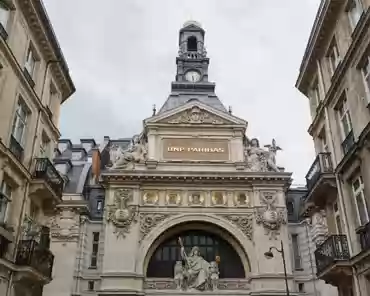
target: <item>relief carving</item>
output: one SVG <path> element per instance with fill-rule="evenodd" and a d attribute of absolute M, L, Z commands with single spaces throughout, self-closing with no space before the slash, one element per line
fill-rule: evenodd
<path fill-rule="evenodd" d="M 177 261 L 174 267 L 174 282 L 178 290 L 201 291 L 212 291 L 217 290 L 218 281 L 219 275 L 218 262 L 214 261 L 210 262 L 207 261 L 201 256 L 200 251 L 198 246 L 193 246 L 189 254 L 186 253 L 182 242 L 181 238 L 179 238 L 179 243 L 181 247 L 181 254 L 183 261 Z"/>
<path fill-rule="evenodd" d="M 74 240 L 79 238 L 80 232 L 80 225 L 78 224 L 82 224 L 86 221 L 84 216 L 80 216 L 76 213 L 75 213 L 73 209 L 67 208 L 62 208 L 58 216 L 53 216 L 50 220 L 50 229 L 51 237 L 60 240 L 69 241 Z"/>
<path fill-rule="evenodd" d="M 146 237 L 153 228 L 161 222 L 163 221 L 174 214 L 170 213 L 171 214 L 162 214 L 144 213 L 140 213 L 140 232 L 139 243 Z"/>
<path fill-rule="evenodd" d="M 260 199 L 262 206 L 256 209 L 256 220 L 257 224 L 261 224 L 265 230 L 265 234 L 270 236 L 270 239 L 277 239 L 277 237 L 280 233 L 280 229 L 283 224 L 286 224 L 286 214 L 284 210 L 276 208 L 275 201 L 276 203 L 276 194 L 271 192 L 260 193 Z"/>
<path fill-rule="evenodd" d="M 147 158 L 147 142 L 144 134 L 140 134 L 133 137 L 129 146 L 126 150 L 122 150 L 121 146 L 112 146 L 110 149 L 110 154 L 112 166 L 111 169 L 134 169 L 136 163 L 144 162 Z"/>
<path fill-rule="evenodd" d="M 264 145 L 269 149 L 267 150 L 261 148 L 258 139 L 254 138 L 249 141 L 247 141 L 244 153 L 245 157 L 245 161 L 247 165 L 248 170 L 255 172 L 265 172 L 269 171 L 276 172 L 280 172 L 280 170 L 276 164 L 276 152 L 279 150 L 283 150 L 278 146 L 276 146 L 276 142 L 273 138 L 271 145 Z"/>
<path fill-rule="evenodd" d="M 133 191 L 128 189 L 117 189 L 114 194 L 114 203 L 106 206 L 105 213 L 107 222 L 113 223 L 116 229 L 115 232 L 118 238 L 120 236 L 125 237 L 125 233 L 129 233 L 130 225 L 137 222 L 138 208 L 136 205 L 128 205 L 128 201 L 132 201 Z"/>
<path fill-rule="evenodd" d="M 252 241 L 253 239 L 253 216 L 252 214 L 242 215 L 237 215 L 221 214 L 222 217 L 230 221 L 231 222 L 240 229 L 247 238 Z"/>
<path fill-rule="evenodd" d="M 221 124 L 225 124 L 225 122 L 220 118 L 203 110 L 202 110 L 198 107 L 194 106 L 189 110 L 187 110 L 181 113 L 172 119 L 168 121 L 168 123 L 175 124 L 214 124 L 216 125 Z"/>

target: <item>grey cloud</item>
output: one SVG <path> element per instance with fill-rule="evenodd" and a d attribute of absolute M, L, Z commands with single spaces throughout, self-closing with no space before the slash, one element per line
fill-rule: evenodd
<path fill-rule="evenodd" d="M 278 157 L 278 162 L 294 173 L 295 182 L 304 184 L 304 177 L 314 158 L 313 145 L 307 131 L 310 121 L 308 102 L 294 87 L 300 63 L 319 2 L 319 0 L 283 0 L 279 1 L 265 0 L 190 0 L 186 1 L 170 0 L 108 0 L 104 1 L 90 0 L 44 0 L 47 9 L 67 60 L 78 91 L 62 108 L 61 131 L 63 136 L 75 140 L 84 137 L 93 137 L 99 141 L 105 134 L 114 137 L 129 137 L 141 129 L 143 119 L 151 115 L 152 104 L 161 106 L 168 95 L 171 82 L 175 75 L 175 58 L 177 54 L 178 31 L 184 22 L 191 19 L 201 22 L 206 31 L 206 44 L 211 60 L 209 78 L 217 83 L 216 91 L 224 104 L 233 106 L 234 114 L 249 121 L 248 136 L 255 136 L 265 143 L 274 137 L 284 149 Z"/>

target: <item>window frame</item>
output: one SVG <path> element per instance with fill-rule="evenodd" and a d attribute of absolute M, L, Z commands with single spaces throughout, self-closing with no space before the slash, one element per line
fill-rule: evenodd
<path fill-rule="evenodd" d="M 7 4 L 2 2 L 0 2 L 0 24 L 6 32 L 9 22 L 10 18 L 11 10 Z M 3 15 L 5 16 L 4 19 L 4 23 L 2 22 L 2 13 L 4 13 Z"/>
<path fill-rule="evenodd" d="M 361 74 L 363 81 L 365 90 L 365 94 L 367 99 L 367 102 L 370 103 L 370 54 L 369 52 L 360 67 Z"/>
<path fill-rule="evenodd" d="M 26 131 L 27 131 L 29 115 L 30 115 L 29 109 L 28 107 L 21 96 L 19 95 L 13 121 L 12 131 L 11 134 L 16 141 L 24 148 Z M 19 137 L 17 133 L 19 127 L 21 123 L 23 125 L 22 129 L 21 134 Z"/>
<path fill-rule="evenodd" d="M 339 49 L 337 41 L 335 36 L 334 35 L 331 41 L 326 55 L 329 66 L 329 68 L 331 76 L 333 76 L 335 72 L 341 61 L 341 58 Z"/>
<path fill-rule="evenodd" d="M 340 102 L 337 108 L 337 114 L 340 127 L 341 137 L 342 135 L 342 140 L 343 142 L 346 138 L 351 132 L 353 128 L 352 123 L 352 119 L 350 113 L 350 111 L 348 105 L 348 101 L 347 96 L 345 91 L 343 91 L 340 98 Z M 347 122 L 348 129 L 347 133 L 345 132 L 344 123 L 343 125 L 344 119 L 346 119 L 346 124 Z"/>
<path fill-rule="evenodd" d="M 354 31 L 364 11 L 364 8 L 362 2 L 359 0 L 349 0 L 347 4 L 346 10 L 347 12 L 351 28 Z"/>
<path fill-rule="evenodd" d="M 31 42 L 30 42 L 28 47 L 26 56 L 24 64 L 24 68 L 28 73 L 31 77 L 33 79 L 34 79 L 35 71 L 37 63 L 39 59 L 34 46 L 33 46 Z M 32 61 L 33 59 L 33 64 L 34 65 L 30 64 L 30 60 Z M 29 68 L 30 67 L 32 68 Z"/>
<path fill-rule="evenodd" d="M 292 250 L 294 266 L 294 270 L 302 270 L 302 259 L 301 252 L 299 246 L 299 236 L 297 233 L 293 233 L 295 234 L 292 234 Z M 298 264 L 296 263 L 299 262 Z"/>
<path fill-rule="evenodd" d="M 0 191 L 2 195 L 2 198 L 0 198 L 0 225 L 2 224 L 6 224 L 7 219 L 8 207 L 9 202 L 11 202 L 12 195 L 13 191 L 13 187 L 4 179 L 3 179 L 0 185 Z M 5 190 L 4 188 L 5 186 Z"/>
<path fill-rule="evenodd" d="M 338 235 L 343 234 L 342 225 L 341 215 L 340 214 L 338 201 L 336 201 L 333 203 L 333 207 L 334 221 L 337 233 Z"/>
<path fill-rule="evenodd" d="M 98 264 L 99 245 L 100 237 L 100 233 L 98 232 L 92 232 L 92 245 L 90 263 L 90 267 L 88 268 L 95 269 L 96 269 Z M 96 246 L 96 251 L 94 251 L 94 249 Z"/>
<path fill-rule="evenodd" d="M 353 200 L 354 200 L 357 219 L 359 226 L 363 226 L 370 222 L 370 215 L 368 206 L 366 201 L 365 192 L 365 188 L 362 176 L 361 174 L 357 174 L 351 181 L 350 183 L 352 194 Z M 360 210 L 358 202 L 358 198 L 360 194 L 361 201 L 363 206 L 364 206 L 363 210 L 365 215 L 365 221 L 363 222 L 360 214 Z M 358 188 L 355 188 L 354 184 L 356 183 L 354 182 L 358 182 L 359 184 Z"/>

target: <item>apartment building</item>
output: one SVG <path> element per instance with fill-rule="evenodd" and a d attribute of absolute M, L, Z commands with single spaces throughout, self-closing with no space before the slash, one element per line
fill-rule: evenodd
<path fill-rule="evenodd" d="M 370 206 L 370 91 L 370 15 L 370 0 L 326 0 L 321 2 L 302 62 L 296 86 L 309 99 L 312 118 L 312 122 L 308 130 L 313 139 L 317 156 L 306 176 L 308 193 L 305 200 L 304 214 L 311 218 L 313 234 L 316 246 L 315 255 L 318 278 L 338 288 L 339 295 L 370 295 L 370 226 L 369 222 Z"/>
<path fill-rule="evenodd" d="M 60 135 L 58 125 L 61 104 L 67 100 L 74 92 L 75 88 L 70 76 L 67 65 L 42 2 L 38 0 L 0 0 L 0 204 L 0 295 L 41 295 L 44 285 L 50 281 L 54 257 L 49 248 L 49 230 L 45 222 L 52 213 L 54 208 L 61 200 L 64 181 L 52 163 L 55 148 Z"/>

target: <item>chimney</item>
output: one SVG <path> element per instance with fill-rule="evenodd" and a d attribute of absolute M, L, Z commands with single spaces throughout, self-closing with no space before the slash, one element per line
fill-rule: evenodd
<path fill-rule="evenodd" d="M 94 147 L 93 149 L 92 147 L 92 182 L 96 185 L 99 181 L 101 166 L 101 157 L 100 152 L 98 148 Z"/>

